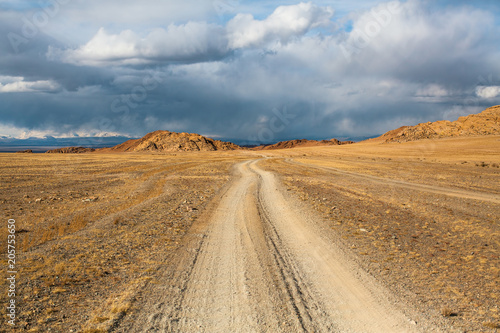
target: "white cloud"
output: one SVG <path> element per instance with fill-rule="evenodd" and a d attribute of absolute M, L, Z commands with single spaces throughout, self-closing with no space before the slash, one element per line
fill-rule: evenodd
<path fill-rule="evenodd" d="M 76 49 L 62 50 L 51 47 L 47 55 L 50 60 L 61 60 L 68 63 L 97 66 L 110 64 L 125 65 L 143 64 L 166 61 L 173 61 L 192 62 L 220 59 L 232 49 L 263 46 L 267 43 L 277 41 L 284 45 L 294 37 L 300 37 L 312 29 L 330 24 L 333 11 L 330 7 L 319 7 L 310 3 L 300 3 L 296 5 L 278 7 L 272 14 L 262 21 L 254 19 L 251 14 L 238 14 L 224 27 L 204 22 L 190 22 L 180 25 L 170 24 L 167 29 L 157 28 L 144 35 L 138 33 L 132 30 L 124 30 L 119 33 L 110 33 L 102 28 L 85 44 Z"/>
<path fill-rule="evenodd" d="M 189 22 L 183 25 L 171 25 L 166 29 L 158 28 L 143 37 L 130 30 L 125 30 L 118 34 L 111 34 L 101 28 L 89 42 L 75 50 L 61 51 L 53 48 L 49 49 L 48 57 L 52 59 L 61 58 L 66 62 L 84 65 L 104 65 L 110 63 L 125 64 L 141 64 L 162 61 L 200 61 L 223 56 L 227 51 L 227 44 L 222 27 L 201 22 Z"/>
<path fill-rule="evenodd" d="M 455 63 L 460 63 L 463 67 L 465 62 L 470 62 L 477 58 L 485 56 L 485 50 L 480 48 L 489 47 L 484 38 L 496 30 L 494 16 L 490 13 L 483 10 L 463 6 L 451 7 L 430 11 L 425 1 L 415 0 L 410 0 L 406 2 L 395 2 L 383 3 L 369 10 L 362 12 L 357 16 L 353 18 L 353 30 L 345 35 L 339 45 L 348 59 L 353 61 L 354 65 L 362 64 L 363 68 L 369 69 L 373 73 L 388 73 L 396 70 L 401 74 L 408 73 L 414 76 L 426 74 L 436 74 L 446 73 L 451 74 Z"/>
<path fill-rule="evenodd" d="M 162 20 L 163 15 L 176 18 L 174 13 L 155 12 L 151 21 L 148 16 L 155 10 L 151 0 L 144 9 L 141 3 L 125 0 L 122 9 L 117 0 L 110 0 L 98 6 L 95 0 L 70 3 L 53 22 L 67 21 L 67 29 L 58 29 L 69 41 L 42 40 L 43 35 L 28 44 L 34 50 L 21 55 L 10 65 L 6 59 L 4 72 L 21 77 L 0 78 L 2 89 L 18 91 L 34 89 L 36 85 L 25 81 L 21 76 L 47 84 L 56 79 L 65 87 L 60 94 L 4 94 L 2 119 L 33 127 L 28 120 L 35 119 L 44 125 L 66 123 L 77 129 L 81 121 L 98 128 L 100 118 L 113 119 L 113 129 L 137 134 L 160 128 L 221 133 L 235 137 L 248 134 L 242 130 L 269 121 L 269 114 L 274 107 L 289 106 L 301 118 L 287 128 L 290 133 L 334 134 L 335 128 L 354 134 L 375 134 L 403 124 L 443 118 L 452 105 L 466 105 L 468 99 L 499 97 L 500 91 L 495 81 L 499 76 L 499 27 L 494 14 L 474 4 L 452 4 L 448 6 L 425 0 L 406 0 L 390 4 L 367 0 L 352 2 L 323 0 L 279 7 L 285 0 L 248 2 L 238 1 L 231 12 L 218 20 L 214 15 Z M 109 106 L 115 98 L 130 95 L 134 86 L 152 73 L 159 71 L 163 82 L 147 94 L 147 98 L 135 107 L 122 103 L 119 107 L 128 109 L 126 114 L 114 114 Z M 355 51 L 348 63 L 340 47 L 350 43 Z M 7 109 L 16 104 L 32 113 L 28 116 L 17 115 Z M 52 62 L 40 62 L 34 56 L 46 51 L 48 45 Z M 341 6 L 359 6 L 354 13 L 346 14 Z M 74 64 L 93 66 L 97 68 L 61 65 L 60 60 Z M 495 80 L 477 80 L 479 75 L 491 74 Z M 19 31 L 19 21 L 6 31 Z M 329 4 L 334 5 L 337 14 L 334 19 Z M 142 66 L 119 66 L 129 64 L 148 64 L 147 69 Z M 185 2 L 164 0 L 171 4 Z M 85 7 L 81 14 L 75 7 Z M 54 126 L 60 132 L 70 131 Z"/>
<path fill-rule="evenodd" d="M 4 136 L 5 137 L 17 139 L 40 138 L 54 137 L 55 138 L 70 138 L 77 137 L 81 138 L 96 137 L 124 136 L 128 135 L 118 132 L 106 132 L 83 128 L 77 129 L 72 129 L 67 126 L 62 126 L 57 129 L 29 129 L 25 127 L 18 127 L 11 125 L 0 123 L 0 137 Z"/>
<path fill-rule="evenodd" d="M 24 81 L 24 78 L 22 77 L 0 76 L 0 93 L 26 92 L 55 92 L 61 89 L 59 84 L 55 82 L 50 80 L 28 81 Z"/>
<path fill-rule="evenodd" d="M 500 86 L 478 86 L 476 89 L 476 95 L 479 97 L 487 99 L 496 98 L 494 97 L 500 96 Z"/>
<path fill-rule="evenodd" d="M 444 87 L 438 84 L 429 84 L 417 89 L 415 96 L 416 101 L 428 102 L 432 103 L 442 101 L 446 98 L 452 94 Z"/>
<path fill-rule="evenodd" d="M 319 7 L 310 3 L 300 3 L 296 5 L 284 6 L 279 7 L 269 16 L 263 20 L 257 20 L 250 14 L 238 14 L 232 20 L 228 22 L 227 27 L 230 48 L 236 48 L 257 47 L 269 42 L 278 41 L 284 44 L 289 41 L 292 37 L 301 36 L 311 29 L 321 26 L 325 26 L 331 23 L 330 19 L 333 15 L 333 10 L 329 7 Z"/>
<path fill-rule="evenodd" d="M 212 0 L 208 1 L 190 0 L 143 0 L 139 1 L 133 0 L 108 0 L 104 1 L 98 0 L 65 0 L 60 2 L 59 10 L 55 10 L 55 16 L 50 18 L 50 23 L 43 28 L 43 32 L 67 43 L 81 45 L 90 39 L 100 27 L 104 27 L 109 31 L 116 33 L 128 29 L 138 32 L 143 33 L 152 28 L 165 27 L 172 23 L 179 24 L 191 21 L 199 21 L 206 20 L 211 13 L 215 14 Z M 37 1 L 26 0 L 30 5 L 40 12 L 40 6 Z M 46 0 L 42 2 L 48 5 L 55 2 Z M 32 20 L 32 14 L 28 13 L 27 18 Z"/>
<path fill-rule="evenodd" d="M 63 136 L 59 136 L 59 133 L 53 130 L 41 130 L 36 129 L 32 130 L 24 127 L 18 127 L 11 125 L 0 123 L 0 137 L 4 136 L 5 137 L 17 139 L 40 138 L 45 138 L 49 136 L 60 137 L 65 137 Z"/>

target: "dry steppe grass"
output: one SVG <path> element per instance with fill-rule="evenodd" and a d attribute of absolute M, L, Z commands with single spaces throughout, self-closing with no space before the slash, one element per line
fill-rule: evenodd
<path fill-rule="evenodd" d="M 500 195 L 500 135 L 385 144 L 365 143 L 343 146 L 299 148 L 283 150 L 161 154 L 120 153 L 110 154 L 0 154 L 0 209 L 2 220 L 16 219 L 18 246 L 20 330 L 30 332 L 106 332 L 133 310 L 142 296 L 140 292 L 147 284 L 157 284 L 176 250 L 183 246 L 183 237 L 215 195 L 229 180 L 231 166 L 238 161 L 268 156 L 260 165 L 279 174 L 290 193 L 316 209 L 324 218 L 325 224 L 365 270 L 384 283 L 394 292 L 417 306 L 423 315 L 438 316 L 452 327 L 468 331 L 494 332 L 500 325 L 500 206 L 498 202 Z M 0 232 L 0 247 L 6 248 L 6 228 Z M 5 305 L 6 295 L 2 294 L 0 301 Z M 4 256 L 0 262 L 5 267 Z"/>
<path fill-rule="evenodd" d="M 392 290 L 419 305 L 421 312 L 443 317 L 454 327 L 469 331 L 490 331 L 500 324 L 500 169 L 493 165 L 500 164 L 500 137 L 484 137 L 423 140 L 418 142 L 382 144 L 360 143 L 348 146 L 305 148 L 272 152 L 263 165 L 280 174 L 290 193 L 315 207 L 323 216 L 327 224 L 338 236 L 338 240 L 356 256 L 365 269 L 386 283 Z M 478 165 L 482 161 L 489 166 Z"/>
<path fill-rule="evenodd" d="M 89 331 L 105 331 L 130 310 L 137 293 L 146 282 L 154 282 L 155 276 L 168 259 L 168 255 L 179 245 L 179 241 L 208 201 L 229 178 L 229 171 L 234 162 L 246 157 L 237 153 L 180 153 L 176 154 L 82 154 L 76 155 L 54 154 L 0 154 L 0 199 L 2 220 L 16 219 L 19 275 L 18 287 L 19 329 L 30 332 L 75 332 L 85 328 Z M 6 248 L 6 228 L 1 231 L 0 246 Z M 5 305 L 7 295 L 2 292 L 1 302 Z M 3 256 L 1 263 L 4 268 L 7 262 Z M 1 314 L 6 315 L 4 306 Z"/>

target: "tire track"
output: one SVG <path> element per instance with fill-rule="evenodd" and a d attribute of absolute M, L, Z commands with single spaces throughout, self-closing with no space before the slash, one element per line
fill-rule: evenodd
<path fill-rule="evenodd" d="M 285 159 L 285 162 L 305 167 L 306 168 L 313 168 L 318 169 L 332 173 L 354 177 L 363 180 L 367 180 L 385 186 L 396 186 L 408 189 L 443 195 L 461 198 L 492 202 L 497 204 L 500 203 L 500 195 L 487 193 L 469 191 L 432 185 L 413 183 L 405 181 L 386 178 L 344 170 L 332 167 L 327 167 L 299 162 L 289 159 Z"/>
<path fill-rule="evenodd" d="M 206 212 L 206 218 L 196 222 L 194 228 L 186 237 L 184 248 L 177 253 L 159 285 L 151 289 L 137 317 L 127 321 L 131 326 L 116 329 L 120 332 L 347 332 L 415 332 L 420 331 L 383 295 L 386 291 L 364 273 L 342 258 L 342 254 L 335 246 L 324 239 L 313 222 L 307 216 L 307 212 L 300 213 L 284 194 L 273 174 L 260 169 L 257 160 L 240 163 L 235 166 L 235 175 L 217 201 L 213 202 L 212 209 Z"/>

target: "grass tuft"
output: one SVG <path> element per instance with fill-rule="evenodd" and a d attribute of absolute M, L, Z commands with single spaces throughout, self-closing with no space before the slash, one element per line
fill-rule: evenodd
<path fill-rule="evenodd" d="M 486 322 L 482 325 L 488 328 L 496 329 L 500 329 L 500 323 L 488 322 Z"/>
<path fill-rule="evenodd" d="M 453 317 L 458 316 L 458 313 L 452 310 L 448 307 L 445 307 L 441 309 L 441 312 L 442 316 L 447 317 Z"/>

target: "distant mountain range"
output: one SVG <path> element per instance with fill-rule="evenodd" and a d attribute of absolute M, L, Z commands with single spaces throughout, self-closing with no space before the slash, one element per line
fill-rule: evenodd
<path fill-rule="evenodd" d="M 160 130 L 146 134 L 143 138 L 132 139 L 122 136 L 104 137 L 42 138 L 16 139 L 0 137 L 0 152 L 12 152 L 28 150 L 35 152 L 66 153 L 107 152 L 165 152 L 188 151 L 210 151 L 248 149 L 258 150 L 281 149 L 300 147 L 339 145 L 355 143 L 351 141 L 340 141 L 336 139 L 324 140 L 312 140 L 304 139 L 283 141 L 273 144 L 250 147 L 240 146 L 232 142 L 216 140 L 194 133 L 180 133 Z M 460 136 L 487 135 L 500 135 L 500 106 L 493 106 L 477 114 L 461 117 L 453 122 L 443 120 L 434 122 L 422 123 L 415 126 L 404 126 L 386 133 L 376 138 L 369 139 L 366 141 L 386 143 L 415 141 L 425 139 Z"/>
<path fill-rule="evenodd" d="M 282 141 L 275 144 L 268 145 L 264 145 L 253 148 L 255 150 L 262 150 L 283 149 L 301 147 L 326 146 L 333 145 L 342 145 L 355 143 L 352 141 L 340 141 L 336 139 L 324 140 L 317 140 L 299 139 L 295 140 Z"/>
<path fill-rule="evenodd" d="M 291 148 L 301 146 L 314 146 L 335 145 L 353 143 L 353 141 L 340 141 L 336 139 L 326 140 L 311 140 L 305 139 L 282 141 L 271 144 L 258 144 L 258 142 L 242 142 L 241 146 L 228 141 L 215 140 L 195 133 L 179 133 L 159 130 L 154 132 L 148 133 L 144 137 L 131 139 L 128 137 L 119 136 L 107 137 L 83 137 L 61 138 L 48 137 L 44 138 L 12 139 L 12 138 L 0 137 L 0 152 L 13 152 L 28 151 L 36 153 L 83 153 L 95 151 L 106 152 L 104 151 L 115 152 L 150 151 L 152 152 L 169 151 L 207 151 L 224 150 L 249 149 L 262 150 Z"/>
<path fill-rule="evenodd" d="M 129 140 L 121 144 L 111 148 L 101 149 L 102 152 L 143 152 L 147 151 L 152 152 L 198 151 L 214 151 L 227 150 L 250 149 L 257 150 L 280 149 L 299 147 L 312 146 L 339 145 L 353 143 L 352 141 L 341 142 L 335 139 L 327 140 L 307 140 L 307 139 L 283 141 L 270 145 L 263 145 L 251 148 L 242 147 L 230 142 L 211 139 L 195 133 L 179 133 L 167 131 L 155 131 L 139 139 Z"/>

